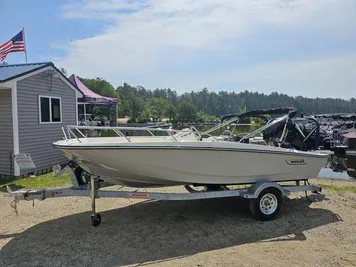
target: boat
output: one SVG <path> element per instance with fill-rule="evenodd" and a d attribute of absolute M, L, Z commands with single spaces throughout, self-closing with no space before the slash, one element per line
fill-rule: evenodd
<path fill-rule="evenodd" d="M 193 127 L 181 130 L 159 129 L 161 131 L 166 131 L 167 136 L 156 136 L 151 132 L 156 129 L 139 127 L 140 130 L 146 130 L 152 134 L 148 136 L 125 136 L 120 132 L 129 128 L 109 127 L 118 134 L 114 137 L 87 137 L 80 131 L 95 128 L 90 126 L 67 126 L 68 137 L 64 130 L 65 139 L 53 143 L 54 147 L 61 150 L 67 158 L 88 173 L 98 176 L 110 185 L 120 185 L 140 188 L 145 187 L 161 187 L 181 185 L 207 185 L 211 186 L 220 185 L 250 184 L 260 181 L 287 181 L 306 180 L 312 177 L 317 177 L 320 170 L 327 162 L 328 154 L 321 153 L 316 151 L 304 151 L 278 146 L 250 144 L 244 141 L 284 120 L 293 117 L 296 111 L 292 108 L 282 109 L 288 113 L 271 121 L 256 131 L 247 135 L 237 142 L 222 140 L 210 135 L 209 131 L 201 133 Z M 266 112 L 264 109 L 237 115 L 226 123 L 254 114 Z M 79 137 L 75 132 L 80 132 Z M 281 140 L 286 138 L 282 135 Z M 100 127 L 101 130 L 107 127 Z"/>
<path fill-rule="evenodd" d="M 323 147 L 338 154 L 355 154 L 356 148 L 356 127 L 355 129 L 356 121 L 356 113 L 333 113 L 331 114 L 318 114 L 311 116 L 316 119 L 321 126 L 320 136 L 321 138 Z"/>
<path fill-rule="evenodd" d="M 272 110 L 255 110 L 232 116 L 223 123 L 204 132 L 200 132 L 193 126 L 181 130 L 156 128 L 126 127 L 67 126 L 67 131 L 62 127 L 64 139 L 53 143 L 54 147 L 59 148 L 70 161 L 64 169 L 56 168 L 56 176 L 67 171 L 73 186 L 66 188 L 12 191 L 8 185 L 5 197 L 13 197 L 15 210 L 19 201 L 74 196 L 89 196 L 91 200 L 91 223 L 95 228 L 101 224 L 101 214 L 96 212 L 96 198 L 129 198 L 153 200 L 192 200 L 236 197 L 249 200 L 249 208 L 254 218 L 265 221 L 274 219 L 282 208 L 283 198 L 294 192 L 321 192 L 321 187 L 309 184 L 308 179 L 317 176 L 321 168 L 326 165 L 329 154 L 318 151 L 304 151 L 293 148 L 293 142 L 288 148 L 284 147 L 289 139 L 287 138 L 293 124 L 292 118 L 297 111 L 292 108 Z M 288 113 L 280 117 L 268 119 L 266 124 L 253 132 L 237 138 L 232 135 L 227 135 L 223 138 L 209 134 L 216 129 L 222 128 L 232 123 L 238 124 L 239 120 L 245 117 L 259 116 L 263 113 L 275 115 L 282 112 Z M 176 186 L 182 184 L 189 193 L 180 193 L 139 191 L 140 188 Z M 271 143 L 267 142 L 270 136 L 266 130 L 281 123 L 284 125 L 279 138 Z M 134 129 L 143 131 L 145 135 L 127 136 L 123 133 Z M 100 135 L 96 133 L 94 138 L 92 132 L 97 130 L 112 131 L 117 135 Z M 134 187 L 128 190 L 119 188 L 100 190 L 111 185 Z M 229 185 L 250 184 L 246 186 L 236 188 Z M 202 190 L 193 189 L 192 187 L 203 186 Z M 258 144 L 254 137 L 260 134 Z M 285 181 L 297 182 L 285 184 Z"/>
<path fill-rule="evenodd" d="M 291 110 L 291 108 L 272 108 L 274 109 L 269 109 L 250 111 L 240 115 L 234 115 L 230 114 L 222 116 L 221 123 L 228 119 L 235 119 L 242 116 L 242 118 L 246 117 L 262 119 L 267 125 L 277 119 L 274 123 L 264 130 L 257 136 L 246 138 L 246 136 L 233 135 L 230 130 L 230 134 L 226 133 L 218 137 L 225 140 L 236 141 L 242 140 L 246 143 L 262 144 L 279 146 L 286 148 L 292 148 L 303 151 L 320 150 L 320 126 L 317 120 L 310 116 L 303 116 L 295 119 L 296 110 Z M 281 114 L 289 112 L 289 116 L 282 119 L 269 117 L 272 115 Z M 233 123 L 236 127 L 239 124 Z"/>

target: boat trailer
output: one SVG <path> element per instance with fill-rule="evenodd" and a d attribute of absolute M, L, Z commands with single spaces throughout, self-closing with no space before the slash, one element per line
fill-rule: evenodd
<path fill-rule="evenodd" d="M 42 200 L 49 198 L 53 198 L 73 196 L 90 197 L 92 206 L 91 223 L 94 227 L 99 226 L 101 222 L 101 214 L 96 212 L 96 199 L 101 198 L 130 198 L 146 200 L 195 200 L 217 198 L 238 197 L 249 200 L 249 208 L 254 218 L 258 220 L 265 221 L 274 219 L 278 214 L 282 206 L 283 198 L 295 192 L 305 192 L 307 197 L 308 190 L 314 193 L 320 193 L 323 188 L 309 184 L 307 180 L 303 180 L 305 185 L 300 184 L 301 181 L 295 181 L 297 185 L 280 185 L 279 183 L 270 181 L 260 181 L 246 188 L 230 189 L 226 186 L 219 186 L 220 190 L 212 190 L 207 188 L 201 191 L 194 190 L 189 186 L 184 186 L 188 193 L 169 193 L 147 192 L 139 192 L 138 189 L 133 191 L 99 190 L 107 185 L 99 179 L 99 177 L 90 175 L 90 182 L 85 185 L 79 185 L 77 178 L 71 168 L 67 166 L 63 169 L 57 175 L 66 171 L 70 176 L 73 186 L 66 188 L 47 189 L 37 190 L 26 190 L 13 191 L 7 186 L 7 192 L 4 197 L 11 197 L 15 198 L 11 205 L 17 213 L 17 203 L 22 200 L 28 201 L 37 199 Z"/>

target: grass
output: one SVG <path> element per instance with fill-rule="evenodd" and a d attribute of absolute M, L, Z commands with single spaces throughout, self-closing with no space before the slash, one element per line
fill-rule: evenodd
<path fill-rule="evenodd" d="M 319 186 L 326 190 L 338 192 L 336 193 L 343 193 L 347 192 L 356 193 L 356 186 L 352 186 L 346 185 L 348 186 L 331 185 L 321 184 L 317 184 L 317 186 Z"/>
<path fill-rule="evenodd" d="M 25 189 L 40 189 L 45 188 L 60 187 L 65 185 L 69 185 L 71 184 L 69 176 L 67 174 L 63 174 L 59 176 L 55 177 L 52 173 L 42 175 L 33 177 L 32 177 L 10 180 L 5 180 L 1 179 L 0 182 L 0 188 L 2 188 L 8 186 L 12 189 L 24 188 Z"/>

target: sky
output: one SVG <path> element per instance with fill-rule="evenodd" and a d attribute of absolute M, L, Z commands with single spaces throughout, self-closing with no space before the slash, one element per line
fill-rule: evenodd
<path fill-rule="evenodd" d="M 356 96 L 356 0 L 99 0 L 31 0 L 0 0 L 0 25 L 7 25 L 0 30 L 0 43 L 4 43 L 25 27 L 26 48 L 29 62 L 53 61 L 58 68 L 65 68 L 69 75 L 73 73 L 79 76 L 89 78 L 101 77 L 108 80 L 115 88 L 125 82 L 134 86 L 139 85 L 149 89 L 160 88 L 171 88 L 180 93 L 200 90 L 206 86 L 211 92 L 221 90 L 238 92 L 246 90 L 268 94 L 275 91 L 293 96 L 301 95 L 309 97 L 335 97 L 348 99 Z M 25 58 L 23 53 L 12 53 L 4 60 L 10 64 L 24 63 Z"/>

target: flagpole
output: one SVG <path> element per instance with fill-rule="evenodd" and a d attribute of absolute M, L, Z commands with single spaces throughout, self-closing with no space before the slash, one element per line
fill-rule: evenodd
<path fill-rule="evenodd" d="M 25 55 L 26 65 L 28 63 L 27 58 L 27 52 L 25 38 L 25 29 L 23 26 L 22 32 L 24 44 L 24 51 Z"/>

